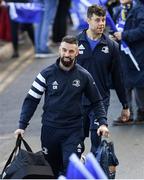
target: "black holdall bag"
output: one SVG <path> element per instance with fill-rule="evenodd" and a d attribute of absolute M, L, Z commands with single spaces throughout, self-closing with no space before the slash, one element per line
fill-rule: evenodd
<path fill-rule="evenodd" d="M 119 164 L 119 162 L 117 157 L 115 153 L 114 146 L 113 142 L 112 141 L 108 142 L 106 139 L 102 139 L 102 140 L 95 154 L 96 158 L 104 171 L 108 178 L 109 179 L 115 179 L 116 171 L 116 166 L 120 165 Z"/>
<path fill-rule="evenodd" d="M 30 147 L 24 139 L 19 135 L 16 141 L 16 144 L 10 156 L 5 165 L 0 178 L 3 179 L 54 179 L 54 176 L 51 168 L 49 164 L 45 159 L 43 154 L 42 151 L 36 152 L 37 153 L 32 152 L 31 148 Z M 26 150 L 25 150 L 21 148 L 21 144 L 23 144 Z"/>

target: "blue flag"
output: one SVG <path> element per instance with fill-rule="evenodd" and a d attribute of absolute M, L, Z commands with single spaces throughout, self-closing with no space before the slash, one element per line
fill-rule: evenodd
<path fill-rule="evenodd" d="M 69 159 L 70 160 L 69 163 L 66 175 L 67 180 L 68 179 L 95 179 L 93 175 L 88 171 L 84 165 L 79 159 L 76 155 L 77 154 L 72 154 Z"/>
<path fill-rule="evenodd" d="M 85 166 L 89 172 L 93 175 L 95 179 L 108 179 L 103 170 L 96 159 L 92 153 L 89 153 L 86 157 Z"/>
<path fill-rule="evenodd" d="M 39 23 L 41 20 L 42 15 L 43 11 L 43 7 L 41 3 L 8 3 L 8 4 L 10 8 L 10 18 L 15 21 L 17 22 L 24 23 Z"/>

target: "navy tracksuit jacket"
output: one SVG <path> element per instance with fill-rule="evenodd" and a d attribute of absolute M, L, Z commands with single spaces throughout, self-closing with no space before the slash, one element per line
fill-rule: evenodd
<path fill-rule="evenodd" d="M 122 69 L 121 68 L 120 57 L 119 48 L 117 43 L 111 40 L 105 35 L 103 34 L 99 42 L 95 48 L 96 49 L 92 50 L 87 39 L 86 34 L 86 30 L 83 31 L 83 32 L 78 35 L 79 47 L 79 55 L 77 59 L 77 63 L 79 64 L 86 69 L 87 69 L 94 79 L 102 97 L 103 98 L 106 111 L 107 111 L 109 105 L 110 93 L 110 77 L 111 77 L 113 85 L 120 101 L 123 106 L 127 105 L 127 101 L 125 91 L 123 79 Z M 83 105 L 88 105 L 91 103 L 86 100 L 84 102 L 83 100 Z"/>
<path fill-rule="evenodd" d="M 65 71 L 60 68 L 59 69 L 58 60 L 57 63 L 52 65 L 45 69 L 40 73 L 38 75 L 33 83 L 31 88 L 29 91 L 27 96 L 24 101 L 20 118 L 19 124 L 19 128 L 24 129 L 27 127 L 28 123 L 36 109 L 37 105 L 38 105 L 43 94 L 45 94 L 44 101 L 42 120 L 42 124 L 45 125 L 57 128 L 63 128 L 82 127 L 82 122 L 80 121 L 81 117 L 81 100 L 83 93 L 87 96 L 92 104 L 96 119 L 102 124 L 107 124 L 105 117 L 105 111 L 102 103 L 102 99 L 97 88 L 95 83 L 89 72 L 77 64 L 75 64 L 74 68 L 69 71 Z"/>

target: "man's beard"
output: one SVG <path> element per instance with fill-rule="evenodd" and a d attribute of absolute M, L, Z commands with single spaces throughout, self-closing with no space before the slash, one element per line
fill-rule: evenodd
<path fill-rule="evenodd" d="M 66 58 L 67 57 L 62 57 L 60 60 L 63 65 L 63 66 L 67 67 L 71 67 L 74 61 L 75 60 L 68 57 Z M 65 60 L 63 59 L 67 59 L 67 61 Z"/>

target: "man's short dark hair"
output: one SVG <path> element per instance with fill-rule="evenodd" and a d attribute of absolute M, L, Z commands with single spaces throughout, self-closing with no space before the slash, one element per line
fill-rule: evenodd
<path fill-rule="evenodd" d="M 65 42 L 70 44 L 74 44 L 78 45 L 78 41 L 76 37 L 74 36 L 68 35 L 64 37 L 63 36 L 62 42 Z"/>
<path fill-rule="evenodd" d="M 95 15 L 104 17 L 106 14 L 106 10 L 101 6 L 95 4 L 93 5 L 88 7 L 87 13 L 87 17 L 90 18 L 93 16 L 94 13 Z"/>

